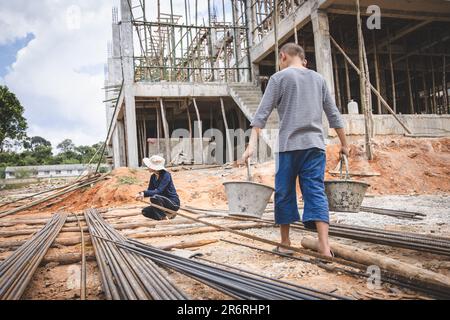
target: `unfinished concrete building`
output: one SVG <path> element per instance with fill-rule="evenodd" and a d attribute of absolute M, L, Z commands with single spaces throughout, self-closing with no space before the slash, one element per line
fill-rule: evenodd
<path fill-rule="evenodd" d="M 450 129 L 450 110 L 448 85 L 450 54 L 450 2 L 441 0 L 189 0 L 180 1 L 139 0 L 121 0 L 119 21 L 118 9 L 113 10 L 112 41 L 110 46 L 105 85 L 109 152 L 114 166 L 139 167 L 141 158 L 154 154 L 163 154 L 170 163 L 219 164 L 239 158 L 238 137 L 229 133 L 234 129 L 248 129 L 269 77 L 277 71 L 278 48 L 286 42 L 295 42 L 306 48 L 308 67 L 321 73 L 325 78 L 345 119 L 349 134 L 366 136 L 367 157 L 371 158 L 370 141 L 374 135 L 394 135 L 398 134 L 435 136 L 448 134 Z M 269 158 L 276 135 L 271 129 L 277 127 L 277 115 L 273 113 L 261 140 L 262 152 L 257 153 L 260 161 Z M 222 133 L 223 143 L 213 134 L 211 128 L 216 128 Z M 358 109 L 347 107 L 351 100 L 358 102 Z"/>

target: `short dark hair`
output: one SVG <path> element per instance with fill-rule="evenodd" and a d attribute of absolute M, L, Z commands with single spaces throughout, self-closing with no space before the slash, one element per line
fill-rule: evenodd
<path fill-rule="evenodd" d="M 280 53 L 284 53 L 290 56 L 297 56 L 301 58 L 301 59 L 305 59 L 305 52 L 303 48 L 303 47 L 294 43 L 285 43 L 280 49 Z"/>

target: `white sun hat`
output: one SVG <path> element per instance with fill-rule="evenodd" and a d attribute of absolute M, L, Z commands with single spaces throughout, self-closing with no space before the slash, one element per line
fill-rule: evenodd
<path fill-rule="evenodd" d="M 149 168 L 156 171 L 165 170 L 166 170 L 165 165 L 165 160 L 163 157 L 157 156 L 153 156 L 150 158 L 145 158 L 143 159 L 143 163 Z"/>

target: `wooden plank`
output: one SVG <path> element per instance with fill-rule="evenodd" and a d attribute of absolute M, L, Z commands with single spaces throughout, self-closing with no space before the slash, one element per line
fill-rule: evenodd
<path fill-rule="evenodd" d="M 424 283 L 426 283 L 450 290 L 450 278 L 444 275 L 421 268 L 414 265 L 397 260 L 392 258 L 351 246 L 345 245 L 335 242 L 330 242 L 330 246 L 336 256 L 349 260 L 363 264 L 368 266 L 375 265 L 379 267 L 383 270 L 392 272 L 403 276 L 409 279 L 414 279 Z M 307 249 L 318 250 L 318 241 L 311 237 L 304 237 L 301 242 L 302 246 Z"/>

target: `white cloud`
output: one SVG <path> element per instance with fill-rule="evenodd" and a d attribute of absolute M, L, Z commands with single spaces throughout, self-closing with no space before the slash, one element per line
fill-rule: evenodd
<path fill-rule="evenodd" d="M 28 135 L 40 135 L 50 140 L 54 146 L 65 138 L 71 138 L 77 144 L 92 144 L 104 139 L 106 131 L 103 85 L 104 78 L 102 65 L 106 62 L 106 45 L 111 36 L 111 8 L 117 4 L 117 0 L 80 0 L 74 1 L 52 0 L 14 0 L 16 1 L 0 0 L 0 30 L 0 44 L 9 42 L 33 32 L 35 38 L 27 46 L 18 52 L 16 61 L 10 68 L 9 72 L 0 81 L 6 84 L 14 92 L 25 107 L 25 113 L 29 126 Z M 72 6 L 77 6 L 80 10 L 79 20 L 69 13 L 77 12 Z"/>
<path fill-rule="evenodd" d="M 25 108 L 25 113 L 29 126 L 28 134 L 42 136 L 51 141 L 54 147 L 65 138 L 70 138 L 77 144 L 93 144 L 105 138 L 106 128 L 103 85 L 104 81 L 103 66 L 106 62 L 107 50 L 107 42 L 111 40 L 111 12 L 113 5 L 120 8 L 119 0 L 0 0 L 0 45 L 12 42 L 30 33 L 34 34 L 34 39 L 18 52 L 16 61 L 0 82 L 7 85 L 18 97 Z M 207 18 L 207 0 L 198 0 L 199 22 Z M 174 14 L 184 14 L 184 0 L 173 0 Z M 147 16 L 153 20 L 156 13 L 156 1 L 148 1 Z M 168 1 L 161 1 L 161 12 L 170 13 Z M 194 0 L 190 0 L 190 9 L 193 23 L 194 15 Z"/>

